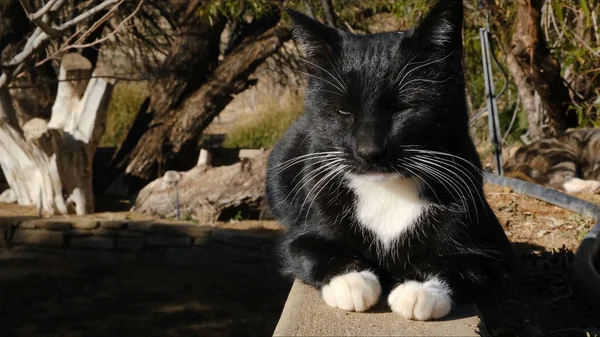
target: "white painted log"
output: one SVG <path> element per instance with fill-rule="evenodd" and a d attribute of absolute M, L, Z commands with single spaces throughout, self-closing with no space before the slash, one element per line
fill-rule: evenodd
<path fill-rule="evenodd" d="M 85 79 L 90 77 L 92 64 L 80 54 L 67 54 L 62 59 L 59 77 L 61 81 L 58 86 L 57 97 L 52 109 L 52 116 L 49 122 L 38 118 L 31 119 L 20 129 L 11 121 L 14 114 L 9 95 L 0 95 L 0 165 L 17 202 L 22 205 L 35 205 L 42 208 L 46 214 L 60 213 L 65 214 L 73 212 L 82 215 L 93 211 L 94 203 L 92 184 L 92 162 L 94 153 L 105 127 L 107 109 L 112 93 L 113 83 L 100 78 Z"/>
<path fill-rule="evenodd" d="M 148 215 L 166 217 L 175 217 L 177 213 L 177 204 L 179 203 L 181 215 L 185 217 L 191 216 L 203 223 L 210 223 L 216 221 L 224 210 L 245 206 L 260 209 L 264 207 L 264 189 L 266 177 L 266 169 L 269 151 L 264 152 L 252 158 L 246 158 L 244 163 L 240 162 L 232 165 L 215 167 L 205 166 L 197 166 L 186 172 L 167 171 L 164 176 L 148 184 L 139 193 L 132 211 Z"/>
<path fill-rule="evenodd" d="M 0 196 L 0 203 L 15 203 L 17 200 L 16 195 L 13 190 L 9 188 L 1 193 Z"/>

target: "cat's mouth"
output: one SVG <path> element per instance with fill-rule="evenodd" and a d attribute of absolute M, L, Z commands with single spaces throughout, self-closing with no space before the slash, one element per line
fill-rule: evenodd
<path fill-rule="evenodd" d="M 352 174 L 359 175 L 359 176 L 377 179 L 384 179 L 392 177 L 406 177 L 411 176 L 401 166 L 393 165 L 389 162 L 381 163 L 372 163 L 357 162 L 350 170 Z"/>

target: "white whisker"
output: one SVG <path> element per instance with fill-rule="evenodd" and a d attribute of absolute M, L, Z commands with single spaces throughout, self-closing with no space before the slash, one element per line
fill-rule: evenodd
<path fill-rule="evenodd" d="M 322 67 L 314 63 L 303 58 L 301 58 L 299 59 L 318 68 L 326 73 L 334 79 L 342 88 L 347 89 L 347 88 L 344 83 L 330 72 L 325 69 Z"/>
<path fill-rule="evenodd" d="M 402 78 L 398 83 L 398 86 L 402 85 L 407 76 L 408 76 L 413 72 L 419 69 L 435 63 L 440 62 L 444 60 L 453 54 L 453 52 L 452 52 L 447 55 L 446 56 L 436 60 L 430 61 L 425 63 L 413 68 L 405 74 Z"/>
<path fill-rule="evenodd" d="M 323 78 L 306 72 L 300 71 L 299 72 L 307 76 L 320 80 L 329 84 L 333 87 L 339 90 L 341 94 L 345 93 L 345 90 L 337 85 Z"/>
<path fill-rule="evenodd" d="M 477 207 L 473 193 L 471 188 L 467 184 L 465 180 L 457 173 L 440 164 L 436 159 L 432 157 L 428 158 L 419 156 L 412 156 L 413 159 L 427 164 L 431 166 L 437 167 L 438 169 L 443 170 L 456 178 L 457 185 L 462 186 L 461 191 L 463 191 L 463 196 L 466 198 L 466 196 L 464 193 L 466 191 L 470 198 L 470 199 L 477 216 Z"/>

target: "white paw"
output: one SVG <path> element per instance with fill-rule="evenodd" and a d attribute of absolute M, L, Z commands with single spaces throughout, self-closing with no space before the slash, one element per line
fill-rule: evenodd
<path fill-rule="evenodd" d="M 600 182 L 595 180 L 584 180 L 577 178 L 572 178 L 563 184 L 563 188 L 566 192 L 573 193 L 586 192 L 593 193 L 597 193 L 600 189 Z"/>
<path fill-rule="evenodd" d="M 388 298 L 388 302 L 392 310 L 407 319 L 418 320 L 426 320 L 442 318 L 450 312 L 452 305 L 450 288 L 444 282 L 434 277 L 423 283 L 415 281 L 408 281 L 397 286 L 390 294 Z"/>
<path fill-rule="evenodd" d="M 363 271 L 361 272 L 352 272 L 334 277 L 327 285 L 322 288 L 323 297 L 326 303 L 330 306 L 339 308 L 344 310 L 361 312 L 367 310 L 377 303 L 381 294 L 381 286 L 376 275 L 369 271 Z"/>

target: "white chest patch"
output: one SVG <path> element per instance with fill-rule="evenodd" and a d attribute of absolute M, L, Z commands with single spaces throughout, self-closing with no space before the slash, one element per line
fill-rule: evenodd
<path fill-rule="evenodd" d="M 402 178 L 396 175 L 376 176 L 348 175 L 349 185 L 357 196 L 356 207 L 356 213 L 359 223 L 374 234 L 384 249 L 387 249 L 404 234 L 413 229 L 420 216 L 427 210 L 428 204 L 419 197 L 419 186 L 414 180 Z"/>

